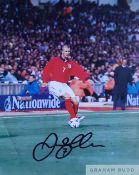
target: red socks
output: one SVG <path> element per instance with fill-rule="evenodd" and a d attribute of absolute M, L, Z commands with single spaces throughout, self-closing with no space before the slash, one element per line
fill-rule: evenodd
<path fill-rule="evenodd" d="M 70 99 L 66 100 L 65 101 L 65 106 L 70 115 L 70 119 L 77 117 L 76 116 L 75 109 L 74 111 L 73 105 Z"/>
<path fill-rule="evenodd" d="M 73 105 L 74 111 L 77 116 L 78 109 L 78 106 L 80 105 L 76 104 L 78 105 Z"/>

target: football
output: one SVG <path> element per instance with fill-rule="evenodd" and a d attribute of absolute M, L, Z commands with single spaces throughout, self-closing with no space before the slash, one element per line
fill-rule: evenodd
<path fill-rule="evenodd" d="M 70 127 L 74 128 L 78 128 L 80 126 L 80 122 L 78 118 L 74 118 L 70 120 L 69 121 L 68 123 Z"/>

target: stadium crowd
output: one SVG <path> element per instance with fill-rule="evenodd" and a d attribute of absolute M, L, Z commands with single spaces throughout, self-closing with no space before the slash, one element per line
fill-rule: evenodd
<path fill-rule="evenodd" d="M 87 2 L 81 4 L 77 2 L 76 3 L 68 4 L 61 1 L 55 5 L 48 3 L 35 7 L 29 2 L 14 0 L 1 0 L 0 3 L 0 81 L 2 82 L 7 81 L 12 82 L 25 81 L 29 79 L 29 75 L 33 74 L 41 85 L 42 81 L 41 78 L 42 74 L 42 70 L 52 56 L 56 56 L 60 54 L 61 48 L 66 43 L 70 45 L 71 49 L 71 57 L 84 66 L 86 70 L 90 71 L 92 81 L 95 83 L 106 83 L 109 78 L 109 74 L 114 71 L 119 59 L 124 58 L 128 60 L 128 64 L 131 68 L 135 87 L 137 85 L 137 91 L 139 94 L 139 66 L 138 62 L 139 54 L 139 13 L 130 11 L 130 9 L 125 9 L 115 6 L 103 5 L 99 6 L 94 3 Z"/>

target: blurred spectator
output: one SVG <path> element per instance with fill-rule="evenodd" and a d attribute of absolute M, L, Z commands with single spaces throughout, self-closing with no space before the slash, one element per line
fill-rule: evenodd
<path fill-rule="evenodd" d="M 11 66 L 10 65 L 7 69 L 6 71 L 5 69 L 5 73 L 4 80 L 5 82 L 16 83 L 18 82 L 16 77 L 14 75 L 15 71 L 13 70 Z"/>
<path fill-rule="evenodd" d="M 38 95 L 40 92 L 40 88 L 38 82 L 36 80 L 35 75 L 30 75 L 28 83 L 25 87 L 20 93 L 19 95 L 23 96 L 30 95 Z"/>
<path fill-rule="evenodd" d="M 132 84 L 128 83 L 128 94 L 138 94 L 138 87 L 136 85 L 134 80 L 133 79 Z"/>
<path fill-rule="evenodd" d="M 108 77 L 108 79 L 105 85 L 104 84 L 105 94 L 105 95 L 106 100 L 107 102 L 110 97 L 111 95 L 112 97 L 112 94 L 115 83 L 113 76 L 114 75 L 109 74 Z"/>
<path fill-rule="evenodd" d="M 138 47 L 138 28 L 139 28 L 137 16 L 138 16 L 138 12 L 134 12 L 115 6 L 106 5 L 98 6 L 94 3 L 87 1 L 80 3 L 74 3 L 68 4 L 62 1 L 53 4 L 49 3 L 42 8 L 38 7 L 34 7 L 27 1 L 14 0 L 14 1 L 1 0 L 0 3 L 0 64 L 5 73 L 7 66 L 11 65 L 13 70 L 10 76 L 13 75 L 11 81 L 15 81 L 15 76 L 18 81 L 25 81 L 27 72 L 33 73 L 40 82 L 41 84 L 41 70 L 49 60 L 51 55 L 54 56 L 60 54 L 61 48 L 66 42 L 71 46 L 72 52 L 72 57 L 75 59 L 86 68 L 90 70 L 92 80 L 96 83 L 106 82 L 108 78 L 106 74 L 109 74 L 109 69 L 112 70 L 116 66 L 120 57 L 127 59 L 130 63 L 130 67 L 135 73 L 136 81 L 139 80 L 134 70 L 136 66 L 133 68 L 134 63 L 136 63 L 139 58 Z M 4 76 L 2 72 L 0 76 Z M 0 78 L 1 82 L 4 78 Z"/>
<path fill-rule="evenodd" d="M 4 80 L 4 68 L 0 67 L 0 82 L 3 82 Z"/>
<path fill-rule="evenodd" d="M 30 76 L 29 73 L 26 73 L 24 77 L 23 85 L 24 84 L 28 84 Z M 33 76 L 34 76 L 34 75 L 33 74 Z"/>
<path fill-rule="evenodd" d="M 136 69 L 136 70 L 133 76 L 134 81 L 136 84 L 139 80 L 139 69 Z"/>

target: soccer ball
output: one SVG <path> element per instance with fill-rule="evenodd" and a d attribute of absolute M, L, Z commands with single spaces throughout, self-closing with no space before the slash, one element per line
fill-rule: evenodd
<path fill-rule="evenodd" d="M 78 128 L 80 126 L 80 122 L 78 118 L 72 118 L 71 121 L 70 119 L 68 123 L 70 127 L 74 128 Z"/>

